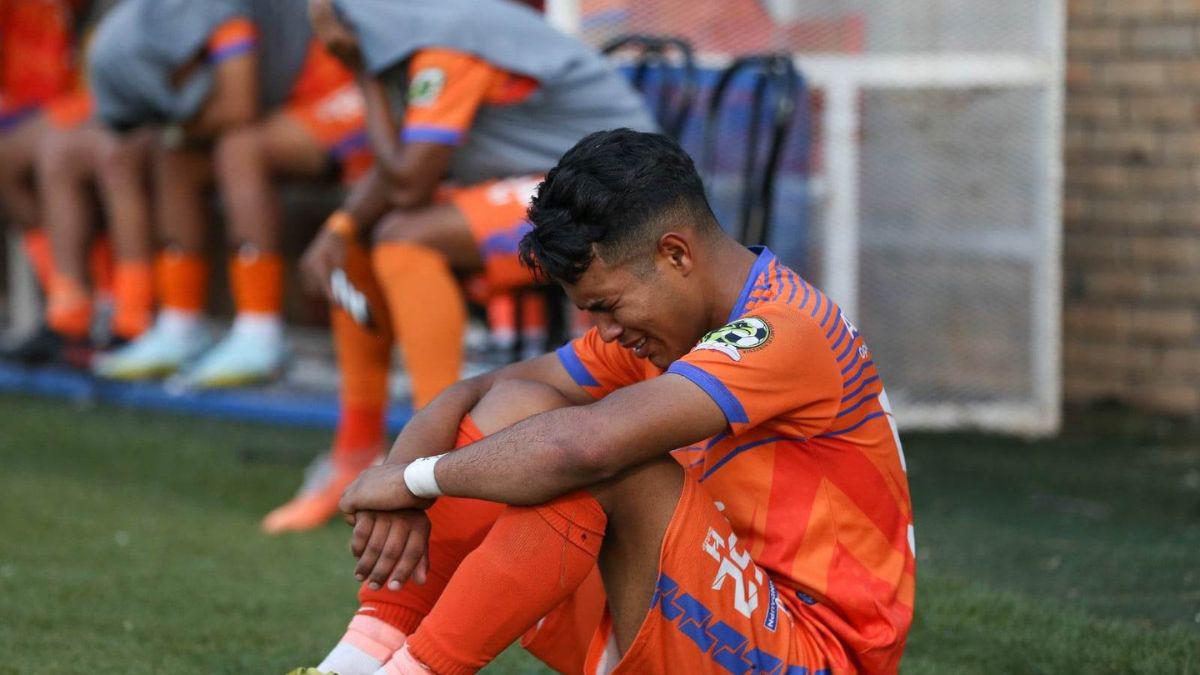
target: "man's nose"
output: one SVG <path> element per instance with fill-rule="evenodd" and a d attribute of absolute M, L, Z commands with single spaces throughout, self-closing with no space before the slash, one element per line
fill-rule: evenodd
<path fill-rule="evenodd" d="M 608 318 L 602 316 L 593 318 L 596 324 L 601 338 L 606 343 L 615 341 L 623 334 L 624 330 L 622 326 Z"/>

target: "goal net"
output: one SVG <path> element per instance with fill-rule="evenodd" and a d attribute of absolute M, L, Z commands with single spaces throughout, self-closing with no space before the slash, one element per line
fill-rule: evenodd
<path fill-rule="evenodd" d="M 736 58 L 749 53 L 788 52 L 803 79 L 791 127 L 777 171 L 767 242 L 786 262 L 823 287 L 868 336 L 901 425 L 910 429 L 977 428 L 1030 435 L 1055 433 L 1060 422 L 1060 269 L 1061 131 L 1065 20 L 1064 0 L 598 0 L 548 0 L 550 21 L 598 46 L 629 33 L 680 36 L 695 48 L 701 90 L 680 140 L 697 158 L 703 154 L 703 127 L 714 124 L 720 142 L 704 172 L 722 222 L 734 221 L 746 181 L 742 171 L 751 126 L 753 85 L 735 83 L 720 110 L 709 116 L 708 96 L 718 73 Z"/>

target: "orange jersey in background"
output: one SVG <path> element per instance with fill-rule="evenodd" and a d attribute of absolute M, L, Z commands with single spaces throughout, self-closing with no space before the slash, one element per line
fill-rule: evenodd
<path fill-rule="evenodd" d="M 911 505 L 901 448 L 882 383 L 864 339 L 831 300 L 762 249 L 726 326 L 711 332 L 666 371 L 697 383 L 720 406 L 729 424 L 726 432 L 674 454 L 732 525 L 737 547 L 730 541 L 730 556 L 747 555 L 768 575 L 770 584 L 757 584 L 753 590 L 758 599 L 776 596 L 796 623 L 803 626 L 833 663 L 868 672 L 895 672 L 913 615 L 915 580 Z M 661 374 L 657 368 L 616 343 L 604 343 L 595 329 L 559 350 L 559 358 L 577 383 L 595 397 Z"/>
<path fill-rule="evenodd" d="M 432 48 L 419 51 L 408 61 L 409 86 L 406 98 L 406 107 L 401 137 L 404 142 L 428 142 L 459 146 L 465 138 L 479 108 L 484 105 L 511 105 L 523 101 L 537 89 L 537 80 L 504 71 L 473 55 L 447 49 Z"/>
<path fill-rule="evenodd" d="M 77 3 L 64 0 L 0 0 L 0 129 L 10 125 L 54 97 L 70 91 L 76 86 L 79 74 L 76 62 L 74 24 Z"/>

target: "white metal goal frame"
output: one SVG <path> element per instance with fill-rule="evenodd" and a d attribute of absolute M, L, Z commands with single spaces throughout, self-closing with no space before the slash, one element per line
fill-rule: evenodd
<path fill-rule="evenodd" d="M 1030 264 L 1030 332 L 1027 346 L 1031 395 L 1016 399 L 976 401 L 962 400 L 928 401 L 913 397 L 889 382 L 889 392 L 899 420 L 904 428 L 936 430 L 975 429 L 1032 436 L 1051 435 L 1059 430 L 1061 399 L 1061 273 L 1062 141 L 1065 53 L 1065 0 L 1043 0 L 1041 24 L 1029 28 L 1041 32 L 1041 44 L 1050 46 L 1039 53 L 1018 52 L 842 53 L 795 53 L 794 58 L 809 87 L 822 93 L 820 161 L 821 183 L 819 230 L 822 261 L 820 284 L 851 318 L 857 316 L 861 299 L 860 259 L 862 255 L 861 168 L 862 95 L 867 91 L 974 90 L 1033 90 L 1039 98 L 1040 128 L 1029 130 L 1040 138 L 1035 160 L 1044 178 L 1030 198 L 1033 236 L 1015 236 L 1007 232 L 970 234 L 971 243 L 948 238 L 937 246 L 988 246 L 999 255 L 1016 256 Z M 582 26 L 582 0 L 547 0 L 546 9 L 550 21 L 565 32 L 579 34 Z M 735 56 L 700 52 L 698 59 L 702 67 L 722 68 Z"/>

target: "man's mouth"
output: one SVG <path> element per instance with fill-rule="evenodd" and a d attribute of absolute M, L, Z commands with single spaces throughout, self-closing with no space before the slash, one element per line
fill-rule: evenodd
<path fill-rule="evenodd" d="M 639 358 L 646 358 L 647 337 L 643 337 L 631 347 L 635 355 Z"/>

